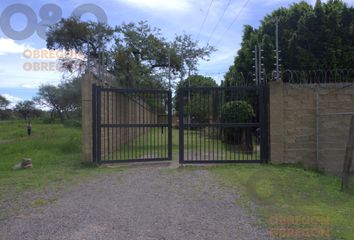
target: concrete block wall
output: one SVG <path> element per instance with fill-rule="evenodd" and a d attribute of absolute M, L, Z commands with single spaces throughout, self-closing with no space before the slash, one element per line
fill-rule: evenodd
<path fill-rule="evenodd" d="M 327 85 L 324 87 L 312 85 L 296 85 L 284 84 L 280 82 L 272 82 L 269 84 L 270 90 L 270 137 L 271 159 L 272 164 L 290 163 L 294 164 L 299 163 L 307 168 L 320 170 L 334 174 L 340 174 L 344 158 L 346 143 L 348 137 L 350 116 L 348 115 L 325 115 L 331 113 L 354 112 L 354 87 L 350 86 L 345 88 L 340 84 Z"/>
<path fill-rule="evenodd" d="M 157 123 L 157 116 L 143 100 L 142 100 L 120 92 L 101 92 L 101 124 L 146 124 Z M 121 146 L 134 142 L 139 136 L 147 132 L 147 128 L 135 128 L 102 128 L 101 137 L 101 146 L 102 159 L 114 155 L 119 150 Z"/>
<path fill-rule="evenodd" d="M 101 124 L 120 124 L 157 123 L 157 116 L 143 100 L 118 92 L 109 92 L 101 92 Z M 93 163 L 93 133 L 92 126 L 93 122 L 92 107 L 92 85 L 98 83 L 95 77 L 92 74 L 88 73 L 83 76 L 81 84 L 82 102 L 82 162 L 87 163 Z M 142 134 L 148 131 L 147 127 L 140 131 L 136 128 L 123 128 L 119 129 L 115 128 L 102 128 L 101 135 L 101 146 L 102 158 L 108 157 L 118 151 L 120 147 L 135 140 Z"/>

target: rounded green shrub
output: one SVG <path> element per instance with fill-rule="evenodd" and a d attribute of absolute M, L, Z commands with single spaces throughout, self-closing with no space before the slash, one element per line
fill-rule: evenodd
<path fill-rule="evenodd" d="M 222 122 L 227 123 L 243 123 L 250 122 L 255 115 L 254 111 L 251 105 L 245 101 L 240 100 L 238 101 L 232 101 L 225 103 L 222 107 L 221 112 L 221 116 Z M 247 139 L 245 134 L 250 134 L 243 128 L 225 128 L 223 132 L 224 134 L 224 141 L 227 143 L 241 145 L 250 145 Z"/>
<path fill-rule="evenodd" d="M 245 101 L 240 100 L 238 101 L 233 101 L 225 103 L 222 107 L 221 112 L 221 117 L 223 122 L 228 123 L 240 123 L 249 122 L 255 115 L 254 111 L 251 105 Z"/>

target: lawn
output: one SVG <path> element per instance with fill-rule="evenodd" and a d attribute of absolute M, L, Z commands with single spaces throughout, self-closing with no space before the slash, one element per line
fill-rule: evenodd
<path fill-rule="evenodd" d="M 252 165 L 225 165 L 211 168 L 210 171 L 216 175 L 218 180 L 226 186 L 233 188 L 242 196 L 238 202 L 250 210 L 252 201 L 256 207 L 256 211 L 263 223 L 267 225 L 268 229 L 278 236 L 283 236 L 283 240 L 287 237 L 292 236 L 297 239 L 315 239 L 354 239 L 354 195 L 340 192 L 340 178 L 312 171 L 306 171 L 301 168 L 292 166 Z M 316 238 L 314 235 L 323 237 Z"/>
<path fill-rule="evenodd" d="M 81 128 L 65 127 L 61 124 L 44 124 L 38 121 L 33 121 L 33 132 L 32 136 L 27 136 L 25 121 L 0 121 L 0 206 L 4 199 L 10 198 L 13 200 L 21 196 L 22 192 L 41 192 L 49 189 L 54 190 L 62 188 L 70 184 L 79 182 L 88 177 L 98 174 L 103 171 L 106 172 L 113 170 L 104 168 L 97 168 L 90 166 L 85 166 L 80 163 L 81 149 Z M 13 170 L 13 166 L 20 162 L 24 158 L 31 158 L 33 162 L 33 168 L 25 170 Z"/>
<path fill-rule="evenodd" d="M 190 130 L 185 130 L 184 133 L 185 160 L 259 160 L 260 156 L 259 147 L 257 146 L 253 151 L 246 153 L 237 146 L 224 143 L 222 140 L 210 137 L 204 131 Z M 168 151 L 167 138 L 168 140 L 167 127 L 163 130 L 160 128 L 150 128 L 149 131 L 146 131 L 134 140 L 120 146 L 120 149 L 110 154 L 105 154 L 101 159 L 107 161 L 114 160 L 125 160 L 147 158 L 163 158 L 168 156 Z M 179 129 L 172 129 L 172 150 L 175 157 L 179 151 Z M 117 137 L 121 134 L 119 129 L 117 135 L 110 134 L 110 139 Z M 114 148 L 106 142 L 102 142 L 102 146 L 108 146 L 112 149 Z M 112 144 L 113 140 L 109 142 Z"/>
<path fill-rule="evenodd" d="M 268 228 L 276 233 L 285 228 L 304 234 L 310 230 L 315 231 L 320 231 L 324 234 L 329 234 L 331 239 L 354 239 L 354 195 L 339 192 L 340 178 L 312 171 L 306 171 L 299 167 L 289 166 L 256 165 L 240 164 L 229 165 L 213 166 L 206 168 L 215 175 L 217 180 L 225 186 L 234 189 L 241 196 L 237 203 L 252 211 L 254 206 L 259 217 Z M 124 168 L 113 168 L 113 169 L 84 166 L 80 163 L 81 141 L 81 128 L 65 127 L 61 124 L 44 124 L 40 122 L 33 122 L 33 135 L 29 137 L 26 134 L 26 123 L 22 121 L 2 121 L 0 125 L 0 205 L 10 197 L 15 199 L 25 192 L 43 192 L 49 188 L 53 190 L 60 189 L 101 173 L 120 171 Z M 22 170 L 12 170 L 13 166 L 23 158 L 32 158 L 34 169 Z M 178 159 L 178 130 L 173 129 L 173 155 Z M 38 198 L 30 201 L 34 207 L 47 204 L 47 199 Z M 145 154 L 140 151 L 146 151 L 141 149 L 137 151 L 137 155 Z M 185 149 L 191 149 L 188 144 Z M 308 223 L 307 219 L 314 220 Z M 297 237 L 298 240 L 306 237 Z"/>

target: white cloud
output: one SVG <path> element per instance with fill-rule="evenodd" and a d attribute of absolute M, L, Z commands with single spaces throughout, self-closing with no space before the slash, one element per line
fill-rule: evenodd
<path fill-rule="evenodd" d="M 39 87 L 38 83 L 28 83 L 30 84 L 25 84 L 21 85 L 22 88 L 33 89 L 37 89 Z"/>
<path fill-rule="evenodd" d="M 10 103 L 9 108 L 13 108 L 16 104 L 24 100 L 20 98 L 6 93 L 4 94 L 0 94 L 4 97 L 9 101 L 10 101 Z"/>
<path fill-rule="evenodd" d="M 24 51 L 24 50 L 29 48 L 30 47 L 25 44 L 19 44 L 14 41 L 14 40 L 6 38 L 0 38 L 0 55 L 14 54 L 23 53 Z"/>
<path fill-rule="evenodd" d="M 117 1 L 125 3 L 132 6 L 144 9 L 158 11 L 178 11 L 183 12 L 187 11 L 192 8 L 192 3 L 188 0 L 138 0 L 115 0 Z"/>

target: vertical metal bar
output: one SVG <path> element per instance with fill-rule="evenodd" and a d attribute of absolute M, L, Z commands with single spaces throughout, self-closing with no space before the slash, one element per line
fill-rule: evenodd
<path fill-rule="evenodd" d="M 260 147 L 260 159 L 262 163 L 264 163 L 266 162 L 265 149 L 265 124 L 264 107 L 264 103 L 265 99 L 264 94 L 264 88 L 263 84 L 260 84 L 259 87 L 259 102 L 260 126 L 260 135 L 261 133 L 260 140 L 261 140 Z"/>
<path fill-rule="evenodd" d="M 103 95 L 104 95 L 103 100 L 104 104 L 103 102 L 104 107 L 103 118 L 103 123 L 106 124 L 107 124 L 107 92 L 105 91 Z M 104 130 L 103 144 L 103 148 L 104 152 L 103 157 L 104 160 L 108 160 L 106 159 L 107 153 L 107 149 L 108 151 L 106 142 L 107 140 L 107 127 L 105 127 Z"/>
<path fill-rule="evenodd" d="M 124 150 L 125 148 L 125 133 L 124 129 L 121 128 L 123 127 L 119 127 L 120 135 L 120 160 L 122 160 L 126 157 L 124 156 L 125 152 Z M 120 124 L 123 124 L 124 122 L 125 109 L 124 108 L 125 105 L 123 104 L 124 100 L 123 97 L 123 93 L 121 92 L 119 93 L 120 97 Z"/>
<path fill-rule="evenodd" d="M 115 127 L 115 133 L 116 137 L 115 135 L 116 140 L 115 143 L 116 143 L 115 150 L 115 154 L 114 159 L 117 160 L 118 160 L 118 153 L 119 149 L 118 138 L 118 127 Z M 115 124 L 118 124 L 118 94 L 117 91 L 114 95 L 115 103 L 115 110 L 116 114 L 114 115 L 116 115 L 115 120 Z"/>
<path fill-rule="evenodd" d="M 182 164 L 184 163 L 184 97 L 185 91 L 184 89 L 180 89 L 179 97 L 178 102 L 179 100 L 179 163 Z"/>
<path fill-rule="evenodd" d="M 199 150 L 200 154 L 199 159 L 202 160 L 202 140 L 201 142 L 202 138 L 202 127 L 200 127 L 199 132 L 199 145 L 200 143 Z M 202 99 L 204 98 L 203 94 L 204 95 L 202 91 L 199 96 L 199 102 L 197 103 L 202 103 Z"/>
<path fill-rule="evenodd" d="M 110 156 L 111 160 L 114 160 L 113 156 L 114 150 L 114 148 L 113 143 L 114 145 L 113 136 L 114 138 L 113 132 L 114 128 L 110 128 L 109 131 L 110 148 Z M 113 109 L 114 105 L 113 98 L 114 93 L 113 90 L 110 94 L 110 106 L 111 106 L 110 110 L 110 114 L 109 114 L 111 118 L 110 121 L 111 125 L 113 122 L 113 118 L 114 120 L 113 113 Z"/>
<path fill-rule="evenodd" d="M 144 112 L 143 105 L 144 101 L 143 98 L 144 94 L 142 91 L 139 96 L 139 123 L 142 124 L 143 124 L 143 116 Z M 144 129 L 145 128 L 141 127 L 139 129 L 139 139 L 140 149 L 140 154 L 143 158 L 144 156 L 144 147 L 145 147 L 143 142 L 144 140 Z"/>
<path fill-rule="evenodd" d="M 105 108 L 106 109 L 105 114 L 105 124 L 109 124 L 109 96 L 110 92 L 108 91 L 106 91 Z M 105 138 L 105 142 L 107 150 L 107 152 L 105 154 L 105 160 L 110 160 L 109 159 L 110 149 L 109 142 L 109 138 L 110 128 L 107 127 L 105 128 L 107 132 Z M 107 158 L 108 156 L 108 159 Z"/>
<path fill-rule="evenodd" d="M 172 160 L 172 94 L 170 89 L 168 92 L 168 159 L 171 160 Z"/>
<path fill-rule="evenodd" d="M 145 102 L 146 104 L 145 92 L 142 92 L 142 103 L 141 101 L 142 107 L 142 124 L 145 124 Z M 144 158 L 145 154 L 145 146 L 146 148 L 145 140 L 146 131 L 145 133 L 145 127 L 143 127 L 142 130 L 142 155 Z"/>
<path fill-rule="evenodd" d="M 157 104 L 156 111 L 156 119 L 157 124 L 162 124 L 161 122 L 162 114 L 161 110 L 164 106 L 160 104 L 163 104 L 163 102 L 162 100 L 164 95 L 162 94 L 164 93 L 156 93 L 156 100 Z M 160 146 L 160 133 L 162 132 L 161 127 L 158 126 L 156 129 L 156 153 L 157 153 L 156 157 L 159 158 L 160 158 L 161 154 L 161 150 L 162 150 Z"/>
<path fill-rule="evenodd" d="M 149 157 L 150 159 L 153 154 L 153 148 L 152 139 L 153 129 L 152 127 L 148 127 L 150 128 L 149 140 L 150 148 L 149 155 Z M 153 123 L 152 122 L 153 115 L 152 114 L 152 108 L 150 105 L 149 109 L 150 113 L 149 112 L 150 118 L 149 124 Z M 149 94 L 150 104 L 151 104 L 152 99 L 152 95 L 150 92 Z"/>

